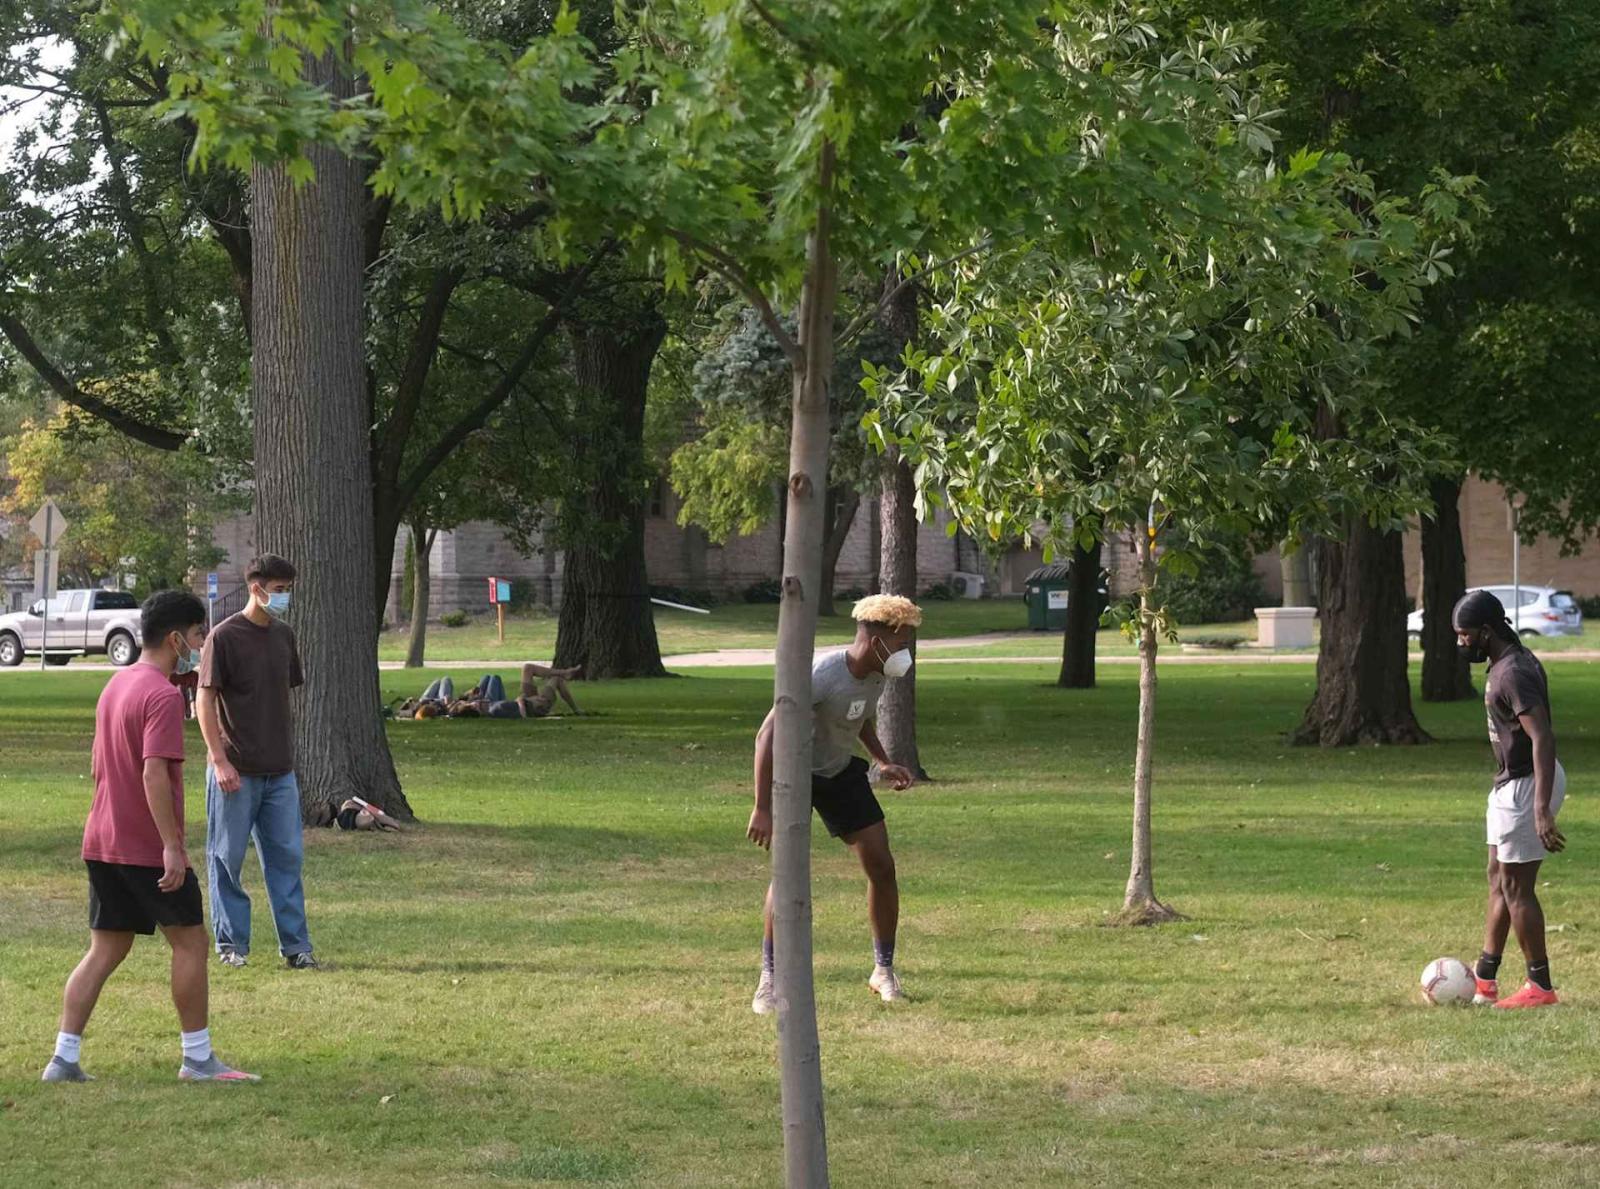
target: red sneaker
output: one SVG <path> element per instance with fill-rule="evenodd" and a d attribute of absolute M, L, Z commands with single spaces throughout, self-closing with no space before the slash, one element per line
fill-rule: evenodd
<path fill-rule="evenodd" d="M 1554 990 L 1546 990 L 1529 981 L 1524 984 L 1523 988 L 1509 998 L 1497 1002 L 1494 1006 L 1499 1009 L 1515 1009 L 1553 1006 L 1560 1002 Z"/>
<path fill-rule="evenodd" d="M 1475 975 L 1476 988 L 1472 1003 L 1477 1006 L 1490 1006 L 1495 1005 L 1499 997 L 1497 980 L 1477 978 Z"/>

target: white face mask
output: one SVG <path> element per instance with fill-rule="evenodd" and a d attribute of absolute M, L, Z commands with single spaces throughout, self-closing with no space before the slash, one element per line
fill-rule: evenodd
<path fill-rule="evenodd" d="M 913 662 L 909 649 L 902 649 L 885 655 L 883 662 L 883 672 L 886 677 L 892 679 L 902 678 L 910 672 Z"/>

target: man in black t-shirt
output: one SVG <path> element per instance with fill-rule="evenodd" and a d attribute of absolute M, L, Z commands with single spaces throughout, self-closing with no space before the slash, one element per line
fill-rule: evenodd
<path fill-rule="evenodd" d="M 1565 841 L 1555 822 L 1565 795 L 1566 775 L 1556 756 L 1547 674 L 1537 658 L 1522 646 L 1499 600 L 1486 590 L 1471 591 L 1456 604 L 1452 617 L 1460 649 L 1471 663 L 1490 662 L 1484 689 L 1490 741 L 1497 760 L 1497 771 L 1488 802 L 1487 825 L 1489 895 L 1483 950 L 1477 963 L 1475 1003 L 1505 1008 L 1541 1007 L 1557 1004 L 1547 956 L 1543 911 L 1536 894 L 1537 873 L 1545 857 L 1564 848 Z M 1499 1000 L 1497 976 L 1506 938 L 1513 927 L 1527 965 L 1527 984 L 1509 999 Z"/>

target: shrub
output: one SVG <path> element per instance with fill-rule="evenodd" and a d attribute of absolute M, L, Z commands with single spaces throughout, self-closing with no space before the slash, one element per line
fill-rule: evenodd
<path fill-rule="evenodd" d="M 647 589 L 650 597 L 694 607 L 709 609 L 717 606 L 720 601 L 715 594 L 707 590 L 653 584 Z"/>
<path fill-rule="evenodd" d="M 458 628 L 466 626 L 470 620 L 466 610 L 455 610 L 442 615 L 439 620 L 441 626 L 452 628 Z"/>
<path fill-rule="evenodd" d="M 959 595 L 951 585 L 941 582 L 928 587 L 920 596 L 922 601 L 954 601 Z"/>
<path fill-rule="evenodd" d="M 1592 618 L 1600 617 L 1600 596 L 1585 596 L 1579 597 L 1575 596 L 1575 600 L 1585 620 Z"/>
<path fill-rule="evenodd" d="M 742 591 L 743 602 L 753 604 L 775 604 L 781 602 L 782 592 L 780 579 L 768 578 L 751 584 Z"/>
<path fill-rule="evenodd" d="M 1222 650 L 1234 650 L 1246 642 L 1243 636 L 1232 635 L 1218 635 L 1214 636 L 1190 636 L 1182 637 L 1182 643 L 1186 646 L 1191 646 L 1199 648 Z"/>
<path fill-rule="evenodd" d="M 1202 560 L 1200 573 L 1194 576 L 1163 575 L 1161 581 L 1167 609 L 1175 621 L 1181 625 L 1235 622 L 1252 618 L 1255 608 L 1265 605 L 1266 595 L 1259 576 L 1255 572 L 1250 559 L 1242 554 L 1217 551 Z"/>
<path fill-rule="evenodd" d="M 835 592 L 835 599 L 841 602 L 855 603 L 866 597 L 868 592 L 858 587 L 852 587 L 845 590 Z"/>

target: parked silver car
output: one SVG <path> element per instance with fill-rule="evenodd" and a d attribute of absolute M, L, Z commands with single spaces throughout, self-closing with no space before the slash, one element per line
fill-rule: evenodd
<path fill-rule="evenodd" d="M 1520 586 L 1520 610 L 1517 605 L 1518 588 L 1509 584 L 1470 588 L 1487 590 L 1499 599 L 1521 635 L 1528 638 L 1543 636 L 1582 635 L 1582 614 L 1572 593 L 1546 586 Z M 1423 628 L 1423 611 L 1419 609 L 1410 614 L 1407 621 L 1407 635 L 1413 639 L 1419 639 Z"/>
<path fill-rule="evenodd" d="M 55 598 L 35 601 L 26 611 L 0 616 L 0 666 L 19 666 L 27 654 L 39 655 L 41 646 L 46 649 L 46 663 L 65 666 L 75 655 L 104 654 L 117 667 L 132 664 L 140 655 L 140 608 L 136 597 L 121 590 L 60 590 Z"/>

